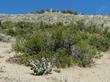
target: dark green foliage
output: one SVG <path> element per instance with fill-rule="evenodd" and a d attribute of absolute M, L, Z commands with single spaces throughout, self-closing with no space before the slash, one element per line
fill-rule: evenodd
<path fill-rule="evenodd" d="M 14 30 L 15 29 L 10 29 L 12 28 L 5 30 L 7 36 L 8 35 L 15 36 L 16 34 Z"/>
<path fill-rule="evenodd" d="M 65 13 L 77 15 L 78 13 L 76 11 L 68 10 L 63 10 L 62 13 Z"/>

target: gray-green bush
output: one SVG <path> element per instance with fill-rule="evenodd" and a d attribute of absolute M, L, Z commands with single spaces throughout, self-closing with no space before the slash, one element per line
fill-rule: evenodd
<path fill-rule="evenodd" d="M 52 66 L 51 62 L 50 62 L 47 60 L 43 58 L 39 61 L 33 62 L 31 62 L 31 67 L 32 65 L 31 70 L 35 71 L 34 72 L 34 75 L 39 75 L 50 74 L 52 70 Z"/>
<path fill-rule="evenodd" d="M 63 23 L 52 24 L 48 24 L 41 22 L 42 23 L 37 23 L 25 22 L 21 21 L 23 22 L 18 22 L 14 24 L 15 32 L 17 39 L 16 38 L 16 43 L 14 47 L 14 50 L 23 54 L 17 57 L 17 61 L 18 61 L 21 63 L 25 64 L 30 60 L 39 60 L 39 61 L 43 58 L 49 59 L 53 66 L 60 67 L 68 67 L 74 64 L 85 67 L 88 66 L 92 65 L 93 61 L 94 57 L 95 59 L 99 54 L 96 53 L 102 51 L 106 51 L 109 49 L 110 43 L 110 34 L 109 30 L 105 29 L 101 29 L 96 27 L 96 25 L 94 25 L 88 26 L 84 25 L 82 21 L 73 22 L 67 25 L 63 25 Z"/>

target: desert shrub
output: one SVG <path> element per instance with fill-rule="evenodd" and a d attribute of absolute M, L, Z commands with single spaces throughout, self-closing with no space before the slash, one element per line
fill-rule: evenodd
<path fill-rule="evenodd" d="M 37 60 L 41 61 L 42 58 L 48 59 L 52 64 L 53 66 L 60 67 L 68 67 L 74 64 L 77 64 L 84 67 L 89 66 L 94 62 L 93 59 L 100 54 L 97 54 L 97 52 L 101 51 L 105 51 L 109 49 L 110 41 L 110 34 L 108 30 L 101 29 L 97 28 L 94 25 L 89 27 L 84 25 L 82 21 L 76 21 L 78 22 L 73 22 L 67 25 L 63 25 L 63 23 L 51 24 L 46 24 L 42 22 L 40 23 L 30 23 L 24 22 L 26 23 L 20 22 L 17 25 L 18 30 L 16 32 L 17 37 L 15 47 L 14 45 L 14 50 L 23 54 L 24 55 L 19 56 L 18 59 L 21 63 L 25 63 L 29 61 L 30 60 Z"/>
<path fill-rule="evenodd" d="M 53 66 L 65 68 L 66 67 L 68 67 L 74 64 L 77 64 L 84 67 L 89 66 L 94 62 L 93 59 L 97 56 L 98 56 L 97 52 L 110 50 L 109 49 L 110 47 L 110 30 L 108 29 L 102 29 L 96 26 L 97 25 L 92 25 L 86 26 L 83 22 L 83 20 L 79 20 L 81 21 L 72 22 L 69 24 L 65 25 L 62 23 L 51 24 L 47 24 L 43 22 L 38 23 L 32 22 L 28 22 L 24 21 L 16 22 L 14 23 L 10 21 L 0 22 L 0 29 L 2 33 L 13 36 L 16 36 L 16 42 L 13 48 L 17 53 L 19 52 L 23 54 L 21 55 L 16 57 L 16 59 L 19 63 L 26 64 L 30 60 L 37 61 L 35 60 L 41 61 L 42 58 L 48 59 L 48 60 Z"/>
<path fill-rule="evenodd" d="M 23 21 L 20 21 L 16 23 L 16 27 L 23 29 L 32 29 L 33 28 L 35 23 Z"/>
<path fill-rule="evenodd" d="M 104 51 L 108 50 L 110 43 L 109 44 L 110 40 L 110 39 L 106 37 L 98 35 L 92 35 L 90 38 L 89 44 L 94 46 L 99 50 Z"/>
<path fill-rule="evenodd" d="M 60 49 L 58 49 L 54 55 L 53 62 L 53 63 L 56 67 L 61 68 L 69 67 L 73 65 L 73 57 L 69 55 L 68 54 L 66 51 L 66 49 L 62 48 Z"/>
<path fill-rule="evenodd" d="M 5 31 L 6 36 L 7 35 L 16 36 L 16 33 L 14 29 L 10 28 L 6 30 Z"/>
<path fill-rule="evenodd" d="M 26 36 L 28 30 L 18 28 L 15 32 L 16 34 L 16 36 L 22 36 L 20 37 L 25 36 Z"/>
<path fill-rule="evenodd" d="M 110 38 L 110 31 L 105 30 L 103 34 L 104 37 L 109 38 Z"/>
<path fill-rule="evenodd" d="M 40 28 L 40 23 L 37 23 L 33 22 L 35 23 L 31 22 L 24 21 L 20 21 L 15 24 L 16 28 L 16 36 L 21 36 L 22 37 L 23 36 L 32 34 L 33 32 L 39 30 Z"/>
<path fill-rule="evenodd" d="M 45 32 L 39 31 L 39 32 L 32 34 L 27 40 L 25 44 L 25 49 L 26 47 L 25 52 L 28 53 L 30 55 L 36 54 L 43 50 L 45 50 L 48 46 L 49 45 L 51 44 L 49 43 L 48 39 L 49 41 L 48 36 Z M 47 43 L 48 43 L 48 44 L 47 45 Z"/>
<path fill-rule="evenodd" d="M 2 33 L 6 34 L 7 35 L 15 36 L 15 23 L 14 23 L 10 21 L 5 21 L 3 22 L 2 22 L 0 27 L 2 31 Z"/>
<path fill-rule="evenodd" d="M 1 23 L 1 27 L 2 29 L 6 29 L 13 28 L 15 25 L 16 24 L 10 21 L 5 21 Z"/>
<path fill-rule="evenodd" d="M 72 50 L 76 61 L 79 65 L 84 67 L 89 66 L 93 63 L 93 57 L 94 59 L 97 53 L 97 49 L 94 47 L 89 45 L 87 41 L 82 41 L 84 40 L 81 41 L 75 45 L 73 45 L 73 49 Z"/>
<path fill-rule="evenodd" d="M 57 28 L 53 31 L 52 35 L 53 43 L 53 47 L 54 51 L 55 51 L 60 48 L 63 47 L 63 39 L 62 35 L 63 37 L 62 32 L 64 30 L 59 28 L 58 30 Z"/>

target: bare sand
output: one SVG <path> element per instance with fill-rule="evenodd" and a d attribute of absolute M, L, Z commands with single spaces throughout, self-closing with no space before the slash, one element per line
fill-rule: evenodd
<path fill-rule="evenodd" d="M 103 56 L 101 59 L 97 59 L 94 66 L 93 66 L 89 68 L 84 68 L 76 67 L 76 66 L 66 69 L 61 69 L 61 73 L 51 72 L 53 73 L 49 75 L 39 76 L 33 76 L 32 73 L 33 73 L 30 69 L 30 67 L 27 67 L 22 65 L 14 64 L 6 62 L 7 59 L 14 56 L 15 54 L 14 52 L 10 52 L 11 48 L 11 43 L 6 43 L 0 42 L 0 82 L 110 82 L 110 54 L 109 52 L 103 53 L 102 52 Z"/>

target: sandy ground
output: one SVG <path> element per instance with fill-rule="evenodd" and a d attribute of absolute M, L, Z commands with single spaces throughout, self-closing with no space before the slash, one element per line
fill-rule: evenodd
<path fill-rule="evenodd" d="M 66 69 L 61 69 L 61 73 L 58 73 L 52 72 L 52 74 L 44 76 L 33 76 L 32 73 L 33 73 L 30 69 L 29 67 L 26 67 L 22 65 L 12 64 L 11 64 L 5 61 L 9 58 L 15 55 L 15 53 L 13 52 L 10 53 L 11 45 L 11 43 L 6 43 L 0 42 L 0 82 L 110 82 L 110 53 L 103 53 L 104 56 L 100 59 L 96 60 L 96 65 L 90 68 L 84 68 L 74 67 Z"/>

